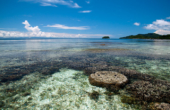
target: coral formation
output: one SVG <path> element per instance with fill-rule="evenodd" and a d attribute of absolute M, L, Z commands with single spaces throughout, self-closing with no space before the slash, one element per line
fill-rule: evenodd
<path fill-rule="evenodd" d="M 108 87 L 110 85 L 114 85 L 116 87 L 120 87 L 125 85 L 128 81 L 128 79 L 126 78 L 127 77 L 119 73 L 112 71 L 98 71 L 94 74 L 91 74 L 89 77 L 89 81 L 92 85 L 104 87 Z"/>
<path fill-rule="evenodd" d="M 137 81 L 133 82 L 133 83 L 126 86 L 126 89 L 131 93 L 137 98 L 141 100 L 143 100 L 149 102 L 169 102 L 170 98 L 170 85 L 163 85 L 160 83 L 152 83 L 148 81 Z"/>
<path fill-rule="evenodd" d="M 170 104 L 166 103 L 151 103 L 150 105 L 150 109 L 153 110 L 170 110 Z"/>

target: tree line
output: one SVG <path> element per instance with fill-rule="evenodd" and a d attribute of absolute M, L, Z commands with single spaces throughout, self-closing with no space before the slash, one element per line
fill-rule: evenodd
<path fill-rule="evenodd" d="M 119 38 L 121 39 L 170 39 L 170 34 L 166 35 L 161 35 L 153 33 L 147 33 L 149 34 L 144 34 L 132 35 L 124 37 Z"/>

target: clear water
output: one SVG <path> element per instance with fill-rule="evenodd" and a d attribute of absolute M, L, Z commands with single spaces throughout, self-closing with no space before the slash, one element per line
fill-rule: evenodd
<path fill-rule="evenodd" d="M 113 94 L 110 98 L 105 94 L 107 90 L 103 88 L 90 85 L 88 80 L 88 76 L 84 75 L 83 71 L 79 71 L 75 69 L 67 68 L 67 65 L 60 67 L 62 64 L 63 60 L 75 62 L 87 62 L 93 63 L 93 61 L 96 63 L 106 62 L 113 66 L 118 66 L 126 68 L 135 70 L 144 74 L 148 74 L 154 76 L 158 79 L 165 80 L 170 82 L 170 41 L 166 40 L 142 40 L 132 39 L 134 40 L 114 39 L 105 40 L 103 39 L 48 39 L 44 40 L 38 39 L 40 40 L 0 40 L 0 74 L 1 76 L 13 73 L 13 71 L 16 75 L 19 70 L 25 71 L 28 69 L 26 67 L 30 65 L 37 64 L 36 69 L 23 77 L 16 80 L 12 80 L 0 83 L 0 97 L 4 104 L 0 104 L 0 108 L 4 109 L 24 109 L 33 110 L 31 109 L 40 110 L 56 110 L 56 109 L 60 110 L 65 109 L 74 110 L 78 109 L 85 110 L 98 110 L 104 108 L 108 110 L 119 110 L 140 109 L 140 105 L 136 105 L 124 103 L 121 102 L 121 95 L 128 94 L 125 90 L 119 90 L 120 94 Z M 54 66 L 61 68 L 59 72 L 55 72 L 51 75 L 42 75 L 40 70 L 51 68 L 47 66 L 38 66 L 39 65 L 54 61 L 62 63 Z M 89 94 L 96 90 L 99 94 L 98 100 L 91 99 Z M 89 49 L 112 49 L 112 51 L 97 52 L 87 51 Z M 114 51 L 114 49 L 123 49 L 120 51 Z M 27 95 L 22 95 L 26 93 L 30 93 Z M 20 90 L 24 88 L 24 91 Z"/>

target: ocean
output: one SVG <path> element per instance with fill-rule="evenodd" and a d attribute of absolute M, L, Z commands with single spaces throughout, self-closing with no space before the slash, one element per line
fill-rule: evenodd
<path fill-rule="evenodd" d="M 118 67 L 117 72 L 127 69 L 128 70 L 132 70 L 152 78 L 151 80 L 144 78 L 138 77 L 138 75 L 134 77 L 128 76 L 130 82 L 126 85 L 129 85 L 136 81 L 148 81 L 154 85 L 156 81 L 160 81 L 163 86 L 169 90 L 170 74 L 170 42 L 169 40 L 123 39 L 87 39 L 39 39 L 17 40 L 0 40 L 0 108 L 3 110 L 140 110 L 144 107 L 149 108 L 151 103 L 156 102 L 150 98 L 149 101 L 145 99 L 142 99 L 138 96 L 133 96 L 133 93 L 124 87 L 116 91 L 110 91 L 105 88 L 91 85 L 88 78 L 90 75 L 85 73 L 86 68 L 91 67 L 100 67 L 105 68 L 102 70 L 107 70 L 107 67 Z M 134 98 L 132 102 L 124 101 L 124 97 Z M 163 98 L 159 101 L 167 103 L 167 100 Z M 147 105 L 142 103 L 141 100 L 146 101 Z"/>

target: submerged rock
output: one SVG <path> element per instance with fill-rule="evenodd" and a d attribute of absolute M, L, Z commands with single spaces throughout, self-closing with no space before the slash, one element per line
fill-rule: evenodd
<path fill-rule="evenodd" d="M 98 71 L 94 74 L 92 74 L 89 76 L 89 80 L 90 84 L 94 85 L 95 86 L 107 87 L 109 86 L 120 87 L 125 85 L 128 81 L 128 79 L 126 78 L 127 77 L 119 73 L 112 71 Z"/>

